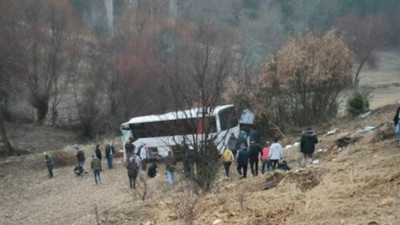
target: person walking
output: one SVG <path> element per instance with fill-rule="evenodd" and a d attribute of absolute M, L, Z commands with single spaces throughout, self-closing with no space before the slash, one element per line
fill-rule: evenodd
<path fill-rule="evenodd" d="M 261 173 L 264 174 L 265 172 L 265 167 L 267 167 L 267 171 L 270 171 L 271 169 L 270 163 L 268 158 L 270 149 L 269 142 L 270 141 L 267 141 L 265 146 L 262 151 L 261 157 L 262 167 Z"/>
<path fill-rule="evenodd" d="M 115 150 L 111 142 L 109 145 L 108 143 L 105 150 L 105 154 L 107 161 L 108 168 L 111 169 L 113 168 L 113 159 L 115 154 Z"/>
<path fill-rule="evenodd" d="M 249 154 L 246 147 L 245 143 L 242 143 L 236 157 L 237 167 L 237 171 L 240 177 L 240 179 L 245 178 L 246 179 Z"/>
<path fill-rule="evenodd" d="M 274 141 L 270 147 L 270 149 L 269 153 L 268 158 L 272 167 L 272 170 L 275 170 L 279 160 L 280 160 L 283 158 L 282 147 L 278 141 L 278 139 L 274 139 Z"/>
<path fill-rule="evenodd" d="M 230 166 L 234 160 L 234 156 L 231 150 L 230 150 L 227 145 L 226 147 L 223 153 L 222 152 L 221 160 L 223 164 L 225 171 L 226 176 L 229 177 Z"/>
<path fill-rule="evenodd" d="M 100 160 L 101 163 L 102 158 L 102 154 L 99 147 L 100 147 L 97 143 L 95 151 L 95 154 L 97 158 L 98 159 Z"/>
<path fill-rule="evenodd" d="M 260 145 L 254 140 L 252 140 L 250 146 L 249 155 L 249 159 L 251 170 L 253 176 L 257 176 L 258 175 L 258 171 L 259 167 L 258 166 L 259 156 L 262 151 L 262 149 Z"/>
<path fill-rule="evenodd" d="M 303 133 L 301 138 L 300 149 L 303 154 L 304 158 L 304 162 L 307 164 L 308 163 L 312 163 L 312 158 L 315 148 L 315 144 L 319 142 L 318 141 L 316 134 L 312 131 L 312 128 L 307 128 Z"/>
<path fill-rule="evenodd" d="M 176 163 L 175 159 L 172 153 L 172 151 L 170 151 L 169 150 L 168 155 L 165 159 L 166 170 L 167 174 L 167 179 L 170 185 L 173 185 L 174 183 L 174 174 Z"/>
<path fill-rule="evenodd" d="M 78 165 L 82 167 L 83 171 L 86 173 L 88 173 L 88 169 L 87 169 L 85 160 L 86 160 L 85 156 L 83 151 L 78 147 L 77 149 L 77 153 L 76 155 L 78 163 Z"/>
<path fill-rule="evenodd" d="M 397 134 L 398 141 L 397 144 L 399 148 L 400 146 L 400 126 L 399 122 L 400 112 L 400 107 L 398 107 L 398 108 L 395 115 L 393 120 L 394 122 L 395 131 Z"/>
<path fill-rule="evenodd" d="M 93 171 L 95 182 L 96 184 L 101 183 L 100 173 L 102 169 L 101 165 L 101 161 L 94 155 L 92 155 L 91 168 Z"/>
<path fill-rule="evenodd" d="M 139 163 L 138 165 L 136 158 L 139 156 L 131 155 L 129 159 L 128 158 L 127 169 L 129 181 L 129 186 L 131 189 L 135 189 L 136 183 L 136 179 L 138 175 L 139 167 Z"/>
<path fill-rule="evenodd" d="M 45 162 L 48 170 L 49 176 L 49 178 L 53 178 L 53 171 L 54 161 L 52 156 L 45 152 L 44 154 L 45 158 Z"/>

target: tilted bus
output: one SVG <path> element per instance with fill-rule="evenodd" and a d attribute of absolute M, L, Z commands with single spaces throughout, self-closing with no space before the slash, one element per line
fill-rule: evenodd
<path fill-rule="evenodd" d="M 149 158 L 153 158 L 157 156 L 166 157 L 169 150 L 175 150 L 178 145 L 184 140 L 190 147 L 194 145 L 196 141 L 213 140 L 219 151 L 222 151 L 224 145 L 227 141 L 228 134 L 234 133 L 237 138 L 240 131 L 237 114 L 234 105 L 221 105 L 210 108 L 195 108 L 187 110 L 177 111 L 167 113 L 158 115 L 152 115 L 135 117 L 126 122 L 121 125 L 122 141 L 124 144 L 130 137 L 137 150 L 141 143 L 145 143 L 149 154 Z M 209 134 L 206 138 L 204 133 Z M 208 129 L 205 133 L 203 129 Z"/>

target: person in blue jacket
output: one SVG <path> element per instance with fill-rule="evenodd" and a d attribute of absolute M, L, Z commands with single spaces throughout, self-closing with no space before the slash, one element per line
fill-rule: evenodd
<path fill-rule="evenodd" d="M 243 142 L 240 147 L 240 149 L 237 153 L 236 159 L 237 165 L 237 170 L 239 175 L 241 179 L 244 178 L 246 178 L 247 172 L 247 168 L 248 164 L 249 154 L 247 150 L 246 146 Z"/>

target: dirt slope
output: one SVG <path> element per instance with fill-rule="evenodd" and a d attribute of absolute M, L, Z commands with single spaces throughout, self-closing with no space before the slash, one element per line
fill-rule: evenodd
<path fill-rule="evenodd" d="M 70 166 L 55 169 L 55 177 L 51 179 L 46 178 L 46 171 L 41 154 L 33 154 L 21 157 L 13 157 L 0 161 L 0 224 L 97 224 L 96 208 L 99 224 L 186 224 L 183 220 L 177 218 L 179 214 L 189 214 L 191 200 L 193 200 L 193 224 L 211 224 L 218 219 L 223 221 L 219 224 L 365 224 L 374 221 L 380 224 L 400 224 L 400 149 L 396 145 L 395 135 L 383 140 L 373 138 L 379 134 L 391 129 L 390 123 L 368 133 L 356 133 L 367 125 L 378 125 L 383 122 L 390 122 L 397 106 L 391 105 L 375 110 L 367 119 L 357 119 L 343 118 L 315 128 L 321 140 L 316 149 L 330 149 L 316 155 L 321 162 L 317 166 L 300 169 L 297 162 L 291 164 L 295 167 L 291 172 L 274 174 L 282 179 L 276 188 L 264 191 L 262 190 L 271 174 L 262 175 L 241 180 L 238 179 L 234 168 L 231 168 L 232 180 L 223 179 L 222 171 L 213 191 L 196 200 L 180 180 L 180 173 L 176 174 L 178 182 L 171 188 L 167 183 L 164 171 L 164 165 L 160 165 L 158 177 L 147 180 L 148 187 L 147 200 L 141 201 L 139 191 L 133 192 L 127 188 L 127 176 L 120 159 L 116 159 L 116 168 L 109 171 L 103 161 L 102 184 L 95 186 L 91 173 L 82 177 L 75 177 Z M 334 146 L 335 141 L 344 135 L 356 141 L 338 150 Z M 285 159 L 298 160 L 300 156 L 297 149 L 293 147 L 285 152 Z M 330 127 L 339 128 L 339 133 L 329 136 L 323 136 Z M 85 155 L 90 156 L 93 150 L 87 146 Z M 298 137 L 294 137 L 284 141 L 292 144 Z M 66 151 L 71 155 L 75 153 Z"/>

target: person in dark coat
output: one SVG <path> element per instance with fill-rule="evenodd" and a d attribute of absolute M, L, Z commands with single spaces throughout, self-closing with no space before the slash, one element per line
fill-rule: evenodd
<path fill-rule="evenodd" d="M 82 165 L 81 167 L 78 163 L 74 168 L 73 170 L 76 175 L 79 176 L 83 173 L 83 170 Z"/>
<path fill-rule="evenodd" d="M 246 149 L 248 146 L 247 137 L 247 133 L 245 131 L 241 131 L 241 132 L 237 140 L 236 148 L 237 150 L 241 148 L 241 145 L 244 144 Z"/>
<path fill-rule="evenodd" d="M 129 181 L 129 185 L 131 189 L 135 189 L 137 175 L 138 175 L 139 166 L 136 159 L 135 158 L 139 156 L 131 155 L 129 159 L 128 158 L 127 169 Z"/>
<path fill-rule="evenodd" d="M 148 169 L 147 174 L 150 178 L 154 178 L 157 174 L 157 164 L 154 162 Z"/>
<path fill-rule="evenodd" d="M 246 178 L 249 154 L 247 150 L 246 146 L 243 142 L 240 149 L 237 153 L 236 159 L 237 165 L 237 169 L 238 173 L 240 176 L 240 178 Z"/>
<path fill-rule="evenodd" d="M 48 168 L 49 178 L 52 178 L 53 176 L 53 170 L 54 162 L 53 157 L 45 152 L 44 154 L 45 156 L 45 160 L 47 168 Z"/>
<path fill-rule="evenodd" d="M 231 133 L 230 137 L 229 137 L 227 145 L 228 145 L 228 149 L 230 149 L 235 157 L 236 154 L 237 152 L 237 144 L 238 140 L 235 135 L 234 133 Z"/>
<path fill-rule="evenodd" d="M 115 154 L 115 150 L 112 144 L 110 143 L 111 144 L 107 144 L 105 151 L 105 154 L 107 161 L 108 168 L 111 169 L 113 168 L 113 159 Z"/>
<path fill-rule="evenodd" d="M 303 133 L 301 139 L 300 145 L 300 149 L 303 154 L 305 162 L 311 163 L 312 161 L 312 156 L 314 152 L 315 148 L 315 144 L 318 143 L 318 140 L 316 135 L 312 130 L 311 128 L 307 128 Z"/>
<path fill-rule="evenodd" d="M 135 146 L 132 144 L 132 140 L 130 139 L 129 138 L 126 142 L 125 147 L 125 156 L 128 161 L 129 159 L 129 158 L 133 155 L 135 150 Z"/>
<path fill-rule="evenodd" d="M 179 147 L 181 148 L 181 151 L 184 155 L 183 161 L 184 167 L 184 172 L 187 178 L 193 178 L 194 174 L 194 168 L 195 156 L 194 151 L 189 148 L 189 147 L 185 142 L 185 140 L 184 139 Z"/>
<path fill-rule="evenodd" d="M 400 112 L 400 107 L 398 107 L 398 108 L 395 115 L 393 120 L 394 122 L 395 130 L 397 134 L 398 140 L 398 147 L 400 147 L 400 126 L 399 122 Z"/>
<path fill-rule="evenodd" d="M 83 171 L 86 173 L 88 173 L 88 170 L 87 169 L 85 160 L 86 160 L 85 156 L 83 151 L 78 147 L 77 149 L 77 153 L 76 155 L 78 163 L 78 165 L 82 167 Z"/>
<path fill-rule="evenodd" d="M 99 145 L 96 145 L 95 153 L 97 160 L 98 158 L 101 162 L 102 158 L 102 154 L 100 150 Z"/>
<path fill-rule="evenodd" d="M 259 133 L 255 128 L 251 128 L 250 131 L 249 135 L 250 137 L 250 144 L 253 141 L 258 144 L 261 145 L 262 145 L 261 139 Z"/>
<path fill-rule="evenodd" d="M 261 147 L 256 141 L 252 140 L 250 145 L 249 158 L 250 165 L 252 174 L 253 176 L 257 176 L 258 174 L 258 168 L 259 170 L 258 164 L 260 153 L 262 153 L 262 149 Z"/>

